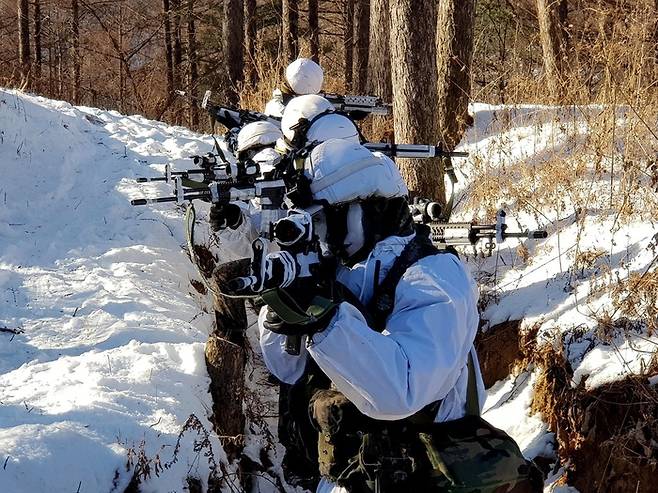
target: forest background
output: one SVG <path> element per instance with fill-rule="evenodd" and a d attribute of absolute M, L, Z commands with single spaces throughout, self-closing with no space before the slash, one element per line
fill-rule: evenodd
<path fill-rule="evenodd" d="M 0 86 L 22 88 L 45 96 L 84 105 L 134 113 L 199 130 L 210 129 L 195 102 L 175 96 L 176 88 L 199 98 L 207 88 L 213 90 L 219 101 L 259 111 L 281 81 L 283 68 L 299 55 L 317 59 L 325 70 L 325 91 L 378 95 L 395 105 L 395 120 L 365 126 L 371 140 L 395 137 L 398 142 L 428 143 L 439 140 L 454 149 L 471 120 L 466 106 L 471 101 L 499 104 L 545 103 L 558 104 L 631 104 L 640 117 L 653 110 L 658 70 L 658 0 L 401 0 L 393 2 L 386 0 L 111 0 L 0 0 Z M 429 176 L 408 176 L 411 188 L 430 195 L 442 195 L 442 184 Z"/>

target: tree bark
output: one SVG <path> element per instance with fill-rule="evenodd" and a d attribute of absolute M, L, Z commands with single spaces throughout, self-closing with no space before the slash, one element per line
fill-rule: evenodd
<path fill-rule="evenodd" d="M 19 58 L 21 66 L 21 85 L 26 87 L 26 88 L 30 86 L 31 59 L 30 50 L 29 17 L 29 7 L 28 0 L 20 0 L 17 2 L 18 24 L 18 42 Z"/>
<path fill-rule="evenodd" d="M 172 13 L 172 53 L 174 90 L 178 90 L 182 89 L 183 77 L 182 61 L 183 57 L 181 23 L 181 14 L 182 4 L 181 0 L 170 0 L 170 4 Z M 180 101 L 175 99 L 173 107 L 174 109 L 174 122 L 179 125 L 183 123 L 183 105 Z"/>
<path fill-rule="evenodd" d="M 308 0 L 308 17 L 309 39 L 309 46 L 311 59 L 317 63 L 319 63 L 319 53 L 320 49 L 319 38 L 318 5 L 318 0 Z"/>
<path fill-rule="evenodd" d="M 353 68 L 354 76 L 354 91 L 358 94 L 364 94 L 367 90 L 368 65 L 369 45 L 370 17 L 370 0 L 355 0 L 354 9 L 354 33 L 355 43 Z"/>
<path fill-rule="evenodd" d="M 245 33 L 246 39 L 245 41 L 247 57 L 247 82 L 254 88 L 258 80 L 258 74 L 256 68 L 256 39 L 257 35 L 256 14 L 257 5 L 255 0 L 245 0 Z"/>
<path fill-rule="evenodd" d="M 354 40 L 354 0 L 345 0 L 344 9 L 344 30 L 343 35 L 344 57 L 344 72 L 345 88 L 346 92 L 351 92 L 353 84 L 353 62 Z"/>
<path fill-rule="evenodd" d="M 437 6 L 435 0 L 397 0 L 390 3 L 391 33 L 390 45 L 391 57 L 396 62 L 392 64 L 392 81 L 394 109 L 394 127 L 397 142 L 424 143 L 437 142 L 437 119 L 436 110 L 438 105 L 436 47 Z M 440 202 L 445 202 L 445 189 L 440 160 L 404 159 L 399 164 L 401 172 L 412 195 L 433 199 Z"/>
<path fill-rule="evenodd" d="M 188 78 L 188 91 L 192 98 L 188 100 L 189 102 L 188 110 L 189 114 L 189 124 L 191 128 L 196 128 L 199 122 L 198 109 L 196 103 L 196 99 L 198 83 L 198 70 L 197 51 L 196 32 L 194 6 L 194 0 L 188 0 L 187 25 L 187 55 L 189 67 Z"/>
<path fill-rule="evenodd" d="M 439 2 L 437 30 L 438 111 L 440 136 L 445 147 L 449 150 L 453 150 L 459 143 L 467 127 L 472 123 L 468 111 L 471 88 L 471 67 L 473 55 L 473 32 L 475 17 L 475 0 L 444 0 Z"/>
<path fill-rule="evenodd" d="M 41 38 L 42 34 L 41 15 L 41 0 L 35 0 L 34 5 L 34 58 L 35 62 L 34 66 L 35 70 L 35 84 L 41 87 L 42 63 L 42 45 Z"/>
<path fill-rule="evenodd" d="M 126 113 L 125 81 L 124 64 L 124 32 L 123 28 L 124 26 L 123 3 L 119 3 L 118 41 L 117 52 L 117 59 L 119 78 L 119 96 L 120 112 Z"/>
<path fill-rule="evenodd" d="M 164 30 L 164 35 L 166 59 L 167 90 L 167 98 L 173 97 L 174 85 L 173 51 L 172 42 L 171 11 L 170 0 L 163 0 Z"/>
<path fill-rule="evenodd" d="M 390 36 L 391 28 L 389 8 L 389 4 L 388 0 L 370 0 L 370 7 L 369 49 L 367 79 L 367 93 L 380 97 L 387 102 L 391 101 L 392 97 Z"/>
<path fill-rule="evenodd" d="M 79 21 L 79 7 L 78 0 L 72 0 L 71 3 L 72 12 L 71 23 L 72 39 L 73 61 L 73 88 L 72 97 L 74 104 L 80 104 L 80 87 L 81 71 L 80 48 Z"/>
<path fill-rule="evenodd" d="M 243 54 L 244 32 L 244 6 L 242 0 L 224 0 L 224 13 L 223 40 L 224 58 L 227 65 L 227 82 L 225 85 L 225 98 L 229 105 L 236 105 L 239 103 L 239 86 L 243 79 L 244 58 Z"/>
<path fill-rule="evenodd" d="M 559 102 L 564 88 L 568 51 L 568 39 L 566 33 L 568 6 L 567 0 L 537 0 L 537 11 L 545 72 L 551 97 L 554 102 Z"/>
<path fill-rule="evenodd" d="M 181 85 L 182 46 L 181 35 L 181 0 L 171 0 L 171 5 L 173 12 L 173 45 L 174 89 L 180 89 Z"/>
<path fill-rule="evenodd" d="M 297 59 L 299 51 L 298 44 L 298 20 L 299 16 L 298 9 L 298 0 L 282 0 L 282 15 L 283 19 L 282 28 L 282 36 L 284 40 L 283 48 L 284 52 L 284 59 L 285 63 L 289 63 Z"/>

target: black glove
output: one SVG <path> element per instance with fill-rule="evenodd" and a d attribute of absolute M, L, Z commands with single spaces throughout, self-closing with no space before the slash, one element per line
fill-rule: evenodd
<path fill-rule="evenodd" d="M 277 313 L 272 310 L 270 306 L 267 306 L 267 310 L 265 320 L 263 324 L 265 328 L 272 332 L 289 336 L 302 335 L 311 335 L 325 330 L 337 310 L 337 306 L 333 307 L 313 322 L 301 324 L 293 324 L 285 322 Z"/>
<path fill-rule="evenodd" d="M 226 228 L 235 229 L 242 223 L 242 212 L 239 206 L 235 204 L 227 204 L 223 205 L 219 204 L 212 204 L 210 211 L 210 219 L 209 219 L 212 230 L 216 232 L 226 229 Z"/>

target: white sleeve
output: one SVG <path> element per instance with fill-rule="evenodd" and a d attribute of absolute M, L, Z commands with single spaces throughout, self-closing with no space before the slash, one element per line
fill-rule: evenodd
<path fill-rule="evenodd" d="M 286 336 L 272 332 L 264 327 L 263 323 L 266 315 L 267 307 L 263 307 L 259 314 L 258 324 L 260 333 L 260 345 L 264 361 L 269 371 L 281 381 L 288 384 L 293 384 L 299 380 L 304 373 L 308 356 L 306 348 L 305 340 L 302 341 L 300 355 L 297 356 L 288 354 L 285 349 Z"/>
<path fill-rule="evenodd" d="M 313 337 L 313 343 L 307 350 L 340 391 L 363 413 L 375 419 L 394 420 L 410 416 L 432 402 L 445 397 L 455 385 L 467 362 L 467 355 L 472 346 L 478 324 L 477 297 L 473 282 L 460 262 L 451 255 L 443 254 L 421 260 L 407 271 L 396 288 L 394 311 L 388 319 L 383 334 L 372 330 L 358 310 L 348 303 L 342 303 L 328 328 Z"/>

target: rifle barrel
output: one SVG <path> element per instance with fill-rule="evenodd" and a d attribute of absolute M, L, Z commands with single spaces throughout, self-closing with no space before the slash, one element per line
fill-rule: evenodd
<path fill-rule="evenodd" d="M 136 182 L 140 183 L 153 182 L 166 181 L 166 177 L 157 177 L 149 178 L 145 177 L 141 177 L 136 179 Z"/>
<path fill-rule="evenodd" d="M 131 205 L 135 206 L 140 205 L 145 205 L 155 203 L 174 202 L 178 199 L 175 197 L 159 197 L 161 198 L 147 199 L 137 199 L 131 200 Z"/>

